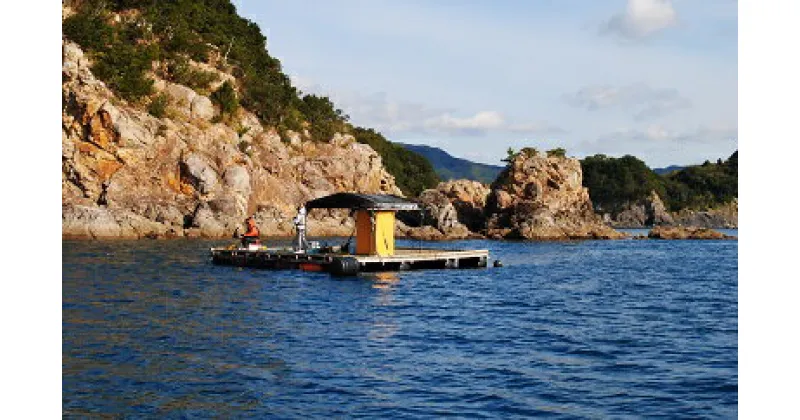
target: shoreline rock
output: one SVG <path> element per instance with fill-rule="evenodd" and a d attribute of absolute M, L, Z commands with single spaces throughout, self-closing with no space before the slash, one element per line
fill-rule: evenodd
<path fill-rule="evenodd" d="M 634 203 L 629 203 L 620 210 L 611 212 L 605 212 L 598 210 L 607 224 L 617 229 L 636 228 L 647 228 L 655 226 L 690 226 L 717 229 L 733 229 L 738 228 L 738 200 L 735 199 L 731 202 L 712 209 L 704 210 L 697 210 L 685 209 L 675 212 L 668 212 L 660 198 L 654 190 L 647 199 Z"/>
<path fill-rule="evenodd" d="M 738 199 L 734 198 L 731 202 L 712 209 L 702 211 L 685 209 L 678 212 L 674 212 L 673 216 L 677 224 L 681 225 L 711 228 L 716 229 L 734 229 L 738 228 Z"/>
<path fill-rule="evenodd" d="M 648 234 L 648 238 L 653 239 L 675 240 L 694 239 L 708 240 L 719 239 L 737 239 L 737 237 L 724 234 L 718 231 L 709 228 L 685 226 L 657 226 L 650 230 Z"/>
<path fill-rule="evenodd" d="M 416 239 L 423 238 L 438 240 L 477 239 L 485 237 L 479 231 L 483 230 L 486 221 L 483 214 L 486 197 L 489 191 L 487 187 L 478 182 L 466 180 L 452 180 L 439 183 L 436 188 L 424 190 L 417 199 L 422 209 L 422 212 L 402 212 L 397 214 L 399 231 L 402 235 Z"/>
<path fill-rule="evenodd" d="M 641 228 L 649 226 L 666 225 L 671 225 L 675 223 L 671 214 L 667 212 L 664 203 L 655 191 L 651 191 L 650 195 L 645 199 L 639 202 L 628 204 L 620 211 L 615 214 L 606 213 L 602 216 L 604 221 L 611 226 L 617 228 Z"/>

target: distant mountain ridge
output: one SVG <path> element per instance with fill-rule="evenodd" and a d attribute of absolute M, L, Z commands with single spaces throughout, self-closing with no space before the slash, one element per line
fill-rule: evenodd
<path fill-rule="evenodd" d="M 466 179 L 473 180 L 488 184 L 493 182 L 504 167 L 503 166 L 484 164 L 453 156 L 440 148 L 424 145 L 416 145 L 400 143 L 395 143 L 409 150 L 417 153 L 428 159 L 433 166 L 436 172 L 442 180 L 459 179 Z"/>
<path fill-rule="evenodd" d="M 671 165 L 666 167 L 660 168 L 653 168 L 653 172 L 654 172 L 659 175 L 664 175 L 668 174 L 672 172 L 681 170 L 687 167 L 688 166 L 678 165 Z"/>

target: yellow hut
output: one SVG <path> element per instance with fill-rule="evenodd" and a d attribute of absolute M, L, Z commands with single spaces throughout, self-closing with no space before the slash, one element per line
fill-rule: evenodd
<path fill-rule="evenodd" d="M 402 210 L 419 210 L 418 204 L 394 195 L 347 193 L 337 193 L 307 202 L 305 206 L 308 210 L 318 208 L 322 209 L 345 208 L 353 210 L 356 227 L 356 238 L 355 255 L 366 255 L 386 257 L 395 255 L 395 212 Z"/>

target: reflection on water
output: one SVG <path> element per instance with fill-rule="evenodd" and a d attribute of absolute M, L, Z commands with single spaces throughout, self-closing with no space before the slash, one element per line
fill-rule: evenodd
<path fill-rule="evenodd" d="M 737 241 L 594 241 L 550 243 L 472 241 L 425 244 L 434 247 L 486 248 L 506 267 L 471 270 L 440 270 L 369 274 L 355 278 L 337 278 L 318 272 L 254 270 L 215 266 L 209 263 L 208 248 L 224 241 L 65 241 L 63 245 L 62 367 L 63 411 L 66 417 L 248 418 L 387 417 L 540 417 L 558 413 L 570 418 L 641 417 L 735 417 L 737 404 Z"/>
<path fill-rule="evenodd" d="M 372 280 L 372 284 L 373 288 L 380 289 L 390 289 L 400 280 L 399 273 L 395 272 L 379 272 L 377 273 L 371 273 L 363 275 L 363 277 Z"/>
<path fill-rule="evenodd" d="M 371 273 L 361 276 L 371 282 L 373 289 L 381 291 L 374 296 L 375 307 L 390 308 L 397 303 L 394 298 L 394 291 L 400 280 L 400 273 L 394 272 L 380 272 L 376 273 Z M 395 313 L 391 311 L 386 312 L 382 311 L 376 313 L 370 329 L 368 333 L 368 339 L 373 342 L 382 343 L 396 334 L 399 328 L 394 318 Z"/>

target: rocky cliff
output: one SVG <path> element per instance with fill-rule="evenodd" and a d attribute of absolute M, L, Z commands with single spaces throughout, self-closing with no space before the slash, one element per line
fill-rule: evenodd
<path fill-rule="evenodd" d="M 557 156 L 549 156 L 543 153 L 526 150 L 516 155 L 491 186 L 491 192 L 488 196 L 485 211 L 487 218 L 487 236 L 495 237 L 554 240 L 561 239 L 603 238 L 608 239 L 625 237 L 625 235 L 605 225 L 599 216 L 594 213 L 587 189 L 582 186 L 582 172 L 580 163 L 577 159 Z"/>
<path fill-rule="evenodd" d="M 731 202 L 711 209 L 702 211 L 685 209 L 678 212 L 671 213 L 677 225 L 701 227 L 706 228 L 719 228 L 734 229 L 738 228 L 738 199 L 733 199 Z"/>
<path fill-rule="evenodd" d="M 399 213 L 399 219 L 403 223 L 398 233 L 405 236 L 424 239 L 450 239 L 481 238 L 485 228 L 485 222 L 484 209 L 489 190 L 485 185 L 480 182 L 462 179 L 442 182 L 434 189 L 429 189 L 422 192 L 418 199 L 422 208 L 422 212 Z"/>
<path fill-rule="evenodd" d="M 667 211 L 663 202 L 655 191 L 652 191 L 650 195 L 645 199 L 634 203 L 629 203 L 620 211 L 614 214 L 606 213 L 602 215 L 604 222 L 616 228 L 639 228 L 649 226 L 666 225 L 670 225 L 674 224 L 674 220 L 671 214 Z"/>
<path fill-rule="evenodd" d="M 66 40 L 63 44 L 62 91 L 62 232 L 64 237 L 153 237 L 186 236 L 229 237 L 247 215 L 254 214 L 264 235 L 290 235 L 292 230 L 291 220 L 298 205 L 310 199 L 340 191 L 401 194 L 392 177 L 385 169 L 378 154 L 368 146 L 355 142 L 351 136 L 338 134 L 327 142 L 312 142 L 295 132 L 281 137 L 273 128 L 262 126 L 254 115 L 246 110 L 240 110 L 234 121 L 216 122 L 219 111 L 207 97 L 185 86 L 157 80 L 154 87 L 168 98 L 167 117 L 157 118 L 142 109 L 117 97 L 91 73 L 89 59 L 77 45 Z M 340 213 L 315 210 L 309 216 L 310 234 L 347 235 L 352 231 L 352 220 Z M 220 74 L 220 83 L 232 76 Z"/>
<path fill-rule="evenodd" d="M 660 197 L 654 191 L 644 200 L 628 204 L 616 213 L 602 213 L 603 220 L 612 227 L 619 228 L 641 228 L 653 226 L 687 226 L 707 228 L 725 228 L 734 229 L 738 227 L 738 203 L 736 199 L 729 203 L 709 210 L 696 210 L 684 209 L 677 212 L 668 212 Z"/>

